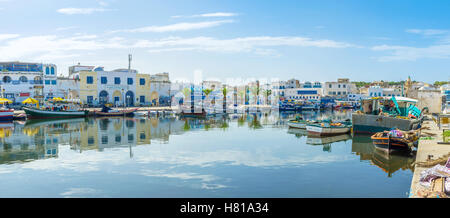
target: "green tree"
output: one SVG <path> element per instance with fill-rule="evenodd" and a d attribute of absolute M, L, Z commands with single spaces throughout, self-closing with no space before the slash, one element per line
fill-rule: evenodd
<path fill-rule="evenodd" d="M 268 95 L 269 97 L 272 93 L 272 90 L 268 89 L 266 90 L 264 90 L 263 93 L 265 97 L 265 101 L 267 105 L 268 103 Z"/>

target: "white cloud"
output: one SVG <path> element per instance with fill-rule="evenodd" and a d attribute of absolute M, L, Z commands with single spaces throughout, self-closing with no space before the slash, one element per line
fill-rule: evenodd
<path fill-rule="evenodd" d="M 176 18 L 191 17 L 229 17 L 238 16 L 238 14 L 237 13 L 223 12 L 216 12 L 214 13 L 207 13 L 195 15 L 191 15 L 187 16 L 181 15 L 172 16 L 172 18 Z"/>
<path fill-rule="evenodd" d="M 450 33 L 448 30 L 434 29 L 407 29 L 406 32 L 411 33 L 425 35 L 425 36 L 438 35 L 446 34 Z"/>
<path fill-rule="evenodd" d="M 355 47 L 357 46 L 347 43 L 339 42 L 331 40 L 315 40 L 303 37 L 281 37 L 261 36 L 259 37 L 248 37 L 228 39 L 219 39 L 208 37 L 199 37 L 189 38 L 171 37 L 155 41 L 143 40 L 137 42 L 133 47 L 150 48 L 149 52 L 189 51 L 190 50 L 205 51 L 228 52 L 236 53 L 234 52 L 251 52 L 257 54 L 272 54 L 270 55 L 276 54 L 275 50 L 266 47 L 286 46 L 313 47 L 330 48 L 340 48 Z"/>
<path fill-rule="evenodd" d="M 109 11 L 112 9 L 98 8 L 62 8 L 57 10 L 58 13 L 69 15 L 80 14 L 91 14 L 95 12 L 102 12 Z"/>
<path fill-rule="evenodd" d="M 231 23 L 234 21 L 232 20 L 221 20 L 219 21 L 215 21 L 193 22 L 185 22 L 162 26 L 150 26 L 133 29 L 111 31 L 111 33 L 122 32 L 133 32 L 131 33 L 138 32 L 165 32 L 184 31 L 208 28 L 218 26 L 227 23 Z"/>
<path fill-rule="evenodd" d="M 19 34 L 0 34 L 0 41 L 11 39 L 16 38 L 20 36 Z"/>
<path fill-rule="evenodd" d="M 377 59 L 382 62 L 393 61 L 406 60 L 410 61 L 414 61 L 418 59 L 428 58 L 437 59 L 446 59 L 450 58 L 450 45 L 436 45 L 425 47 L 420 48 L 416 47 L 402 46 L 392 46 L 386 45 L 376 46 L 372 47 L 372 50 L 377 51 L 390 51 L 392 55 L 383 56 Z"/>
<path fill-rule="evenodd" d="M 116 37 L 105 39 L 101 39 L 94 35 L 78 35 L 71 37 L 62 37 L 54 35 L 41 35 L 37 36 L 17 37 L 7 41 L 4 45 L 0 44 L 0 53 L 4 54 L 1 58 L 8 59 L 29 59 L 39 61 L 43 60 L 48 61 L 54 61 L 51 59 L 58 59 L 76 56 L 73 52 L 78 51 L 96 51 L 101 49 L 114 48 L 128 48 L 124 39 Z"/>

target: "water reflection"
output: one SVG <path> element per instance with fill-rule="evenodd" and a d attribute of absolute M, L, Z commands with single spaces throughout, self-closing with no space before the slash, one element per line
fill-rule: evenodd
<path fill-rule="evenodd" d="M 351 115 L 351 111 L 322 113 L 318 112 L 292 113 L 271 113 L 266 112 L 212 116 L 204 119 L 183 118 L 124 118 L 120 117 L 112 118 L 52 120 L 29 120 L 25 122 L 13 122 L 0 125 L 0 136 L 1 140 L 0 155 L 0 164 L 22 163 L 40 159 L 59 158 L 59 146 L 67 146 L 74 152 L 81 153 L 89 151 L 107 152 L 116 148 L 122 148 L 129 149 L 129 157 L 134 158 L 134 147 L 143 145 L 162 144 L 170 144 L 171 136 L 194 133 L 204 131 L 222 133 L 226 132 L 233 136 L 229 138 L 220 138 L 220 140 L 229 140 L 230 147 L 219 145 L 212 150 L 208 150 L 195 142 L 191 142 L 190 147 L 183 147 L 171 146 L 185 150 L 180 151 L 175 149 L 170 153 L 151 153 L 159 156 L 145 157 L 161 160 L 167 164 L 179 165 L 170 161 L 177 160 L 186 165 L 195 165 L 204 158 L 202 167 L 209 166 L 220 163 L 228 163 L 234 165 L 243 165 L 251 167 L 262 167 L 299 166 L 309 164 L 338 161 L 340 157 L 348 155 L 334 151 L 333 147 L 341 142 L 352 140 L 351 152 L 362 160 L 366 160 L 379 167 L 391 177 L 393 173 L 399 170 L 413 170 L 411 164 L 415 157 L 389 155 L 385 156 L 376 151 L 370 139 L 366 136 L 358 136 L 353 138 L 348 134 L 336 136 L 316 138 L 308 136 L 306 130 L 287 128 L 286 121 L 300 115 L 308 119 L 321 119 L 328 118 L 344 120 Z M 260 137 L 267 137 L 267 145 L 259 147 L 252 144 L 252 139 L 248 137 L 248 130 L 255 133 L 262 132 Z M 288 142 L 291 135 L 302 141 L 307 147 L 295 147 L 290 144 L 284 144 L 279 148 L 277 143 Z M 302 152 L 311 147 L 322 144 L 322 154 Z M 155 171 L 145 169 L 146 175 L 156 175 Z M 263 132 L 272 129 L 279 131 L 274 134 Z M 164 155 L 171 158 L 165 159 Z"/>
<path fill-rule="evenodd" d="M 375 148 L 370 138 L 366 136 L 354 136 L 352 144 L 352 152 L 357 155 L 360 156 L 360 160 L 369 161 L 374 165 L 378 167 L 387 173 L 388 177 L 392 177 L 393 173 L 399 170 L 408 170 L 414 173 L 414 168 L 413 164 L 415 160 L 415 154 L 395 153 L 389 154 L 381 150 Z"/>

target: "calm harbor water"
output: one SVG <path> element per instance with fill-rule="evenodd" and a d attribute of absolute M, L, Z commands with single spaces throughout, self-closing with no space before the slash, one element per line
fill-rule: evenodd
<path fill-rule="evenodd" d="M 416 157 L 405 155 L 387 155 L 375 149 L 369 137 L 345 135 L 322 138 L 311 138 L 302 130 L 287 128 L 286 121 L 296 116 L 292 114 L 260 114 L 232 115 L 209 118 L 205 120 L 170 118 L 116 118 L 27 121 L 0 124 L 0 197 L 402 197 L 407 197 L 413 173 L 412 164 Z M 350 117 L 350 112 L 332 113 L 323 114 L 310 112 L 302 115 L 308 118 L 331 116 L 340 119 Z"/>

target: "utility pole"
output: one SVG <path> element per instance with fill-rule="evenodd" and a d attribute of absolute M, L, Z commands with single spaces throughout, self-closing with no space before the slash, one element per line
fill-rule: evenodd
<path fill-rule="evenodd" d="M 128 68 L 128 72 L 132 71 L 131 70 L 131 66 L 132 56 L 130 53 L 128 56 L 128 61 L 129 63 Z"/>

